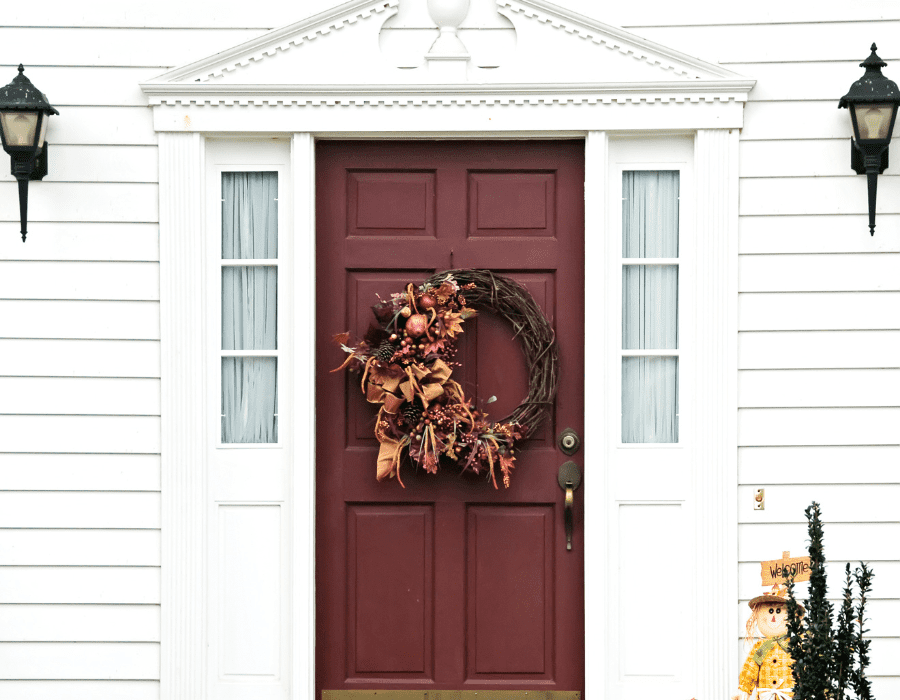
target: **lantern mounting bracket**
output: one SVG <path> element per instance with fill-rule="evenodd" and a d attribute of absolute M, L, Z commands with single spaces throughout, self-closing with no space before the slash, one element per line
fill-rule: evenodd
<path fill-rule="evenodd" d="M 864 175 L 867 171 L 866 162 L 868 155 L 864 149 L 851 138 L 851 167 L 858 175 Z M 889 152 L 887 147 L 884 147 L 880 155 L 875 154 L 874 157 L 880 159 L 877 166 L 878 170 L 878 174 L 883 174 L 885 170 L 889 167 Z"/>

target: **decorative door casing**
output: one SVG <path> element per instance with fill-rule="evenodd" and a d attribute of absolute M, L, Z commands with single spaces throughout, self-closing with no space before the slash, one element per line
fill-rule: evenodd
<path fill-rule="evenodd" d="M 726 654 L 739 631 L 728 613 L 736 598 L 737 248 L 738 134 L 752 81 L 601 24 L 558 11 L 536 0 L 504 0 L 515 25 L 595 46 L 598 71 L 608 55 L 629 55 L 647 70 L 627 82 L 565 82 L 568 69 L 564 47 L 550 53 L 538 76 L 525 76 L 510 84 L 402 83 L 388 77 L 380 84 L 359 85 L 351 68 L 376 59 L 370 53 L 378 42 L 343 44 L 350 72 L 326 85 L 277 84 L 254 71 L 279 57 L 295 37 L 314 68 L 317 47 L 350 36 L 343 27 L 361 26 L 397 2 L 348 2 L 339 13 L 289 27 L 144 84 L 159 137 L 162 377 L 162 698 L 196 700 L 208 697 L 208 617 L 204 593 L 208 575 L 207 462 L 202 434 L 209 408 L 203 378 L 206 367 L 203 288 L 197 273 L 207 262 L 204 255 L 206 138 L 282 137 L 290 142 L 294 354 L 293 467 L 290 484 L 290 697 L 312 699 L 314 671 L 314 380 L 315 140 L 321 138 L 585 138 L 585 279 L 599 279 L 611 263 L 606 242 L 610 184 L 609 139 L 636 138 L 648 133 L 676 133 L 692 139 L 695 258 L 695 465 L 690 482 L 694 498 L 708 507 L 697 510 L 693 538 L 696 558 L 708 568 L 725 572 L 723 586 L 698 588 L 698 631 L 692 642 L 696 697 L 727 694 L 737 661 Z M 608 510 L 600 483 L 585 493 L 587 694 L 603 697 L 611 680 L 606 664 L 591 661 L 608 658 L 607 611 Z M 584 460 L 593 474 L 605 471 L 612 409 L 605 392 L 611 370 L 609 312 L 603 309 L 601 321 L 587 324 L 585 394 L 604 398 L 586 403 Z M 694 72 L 690 80 L 657 80 L 673 65 Z M 226 79 L 203 83 L 206 72 L 227 64 Z"/>
<path fill-rule="evenodd" d="M 204 138 L 199 134 L 160 134 L 163 373 L 163 494 L 162 685 L 164 698 L 207 698 L 207 614 L 204 608 L 207 571 L 206 536 L 206 461 L 201 434 L 206 404 L 203 384 L 202 289 L 194 271 L 205 263 L 202 247 L 194 232 L 204 225 Z M 707 670 L 696 678 L 698 690 L 727 691 L 737 661 L 726 654 L 739 630 L 726 613 L 736 593 L 736 399 L 737 131 L 698 129 L 693 138 L 697 301 L 696 409 L 698 460 L 692 483 L 697 498 L 708 506 L 698 511 L 696 555 L 710 567 L 725 572 L 722 588 L 704 588 L 699 613 L 701 621 L 693 657 Z M 289 496 L 294 514 L 290 522 L 291 552 L 291 698 L 313 697 L 314 671 L 314 468 L 314 425 L 313 403 L 295 399 L 294 464 Z M 294 397 L 314 396 L 313 316 L 314 278 L 314 136 L 296 133 L 291 139 L 294 249 Z M 606 615 L 607 507 L 599 484 L 585 495 L 586 590 L 586 659 L 607 659 Z M 585 199 L 585 279 L 598 279 L 609 265 L 604 234 L 608 200 L 602 195 Z M 586 402 L 584 462 L 598 474 L 605 468 L 610 408 L 604 400 Z M 585 371 L 585 396 L 604 396 L 609 364 L 607 322 L 587 325 L 585 345 L 592 350 Z M 587 132 L 585 154 L 585 192 L 608 192 L 608 133 Z M 596 694 L 608 685 L 605 664 L 587 663 L 586 692 Z"/>

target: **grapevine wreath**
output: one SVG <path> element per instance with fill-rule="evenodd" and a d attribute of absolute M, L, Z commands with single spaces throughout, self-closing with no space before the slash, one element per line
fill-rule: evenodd
<path fill-rule="evenodd" d="M 528 291 L 515 281 L 487 270 L 459 269 L 437 273 L 418 286 L 410 282 L 405 289 L 371 307 L 377 320 L 358 344 L 349 347 L 350 332 L 340 333 L 334 339 L 350 357 L 334 372 L 348 367 L 361 373 L 361 388 L 369 403 L 381 404 L 374 433 L 380 444 L 376 474 L 377 480 L 396 476 L 402 486 L 399 470 L 404 456 L 429 473 L 436 473 L 442 464 L 456 463 L 460 471 L 487 476 L 497 489 L 497 470 L 501 473 L 504 486 L 508 488 L 518 443 L 534 434 L 549 412 L 558 385 L 558 353 L 553 329 Z M 466 320 L 476 315 L 476 309 L 487 309 L 510 322 L 523 347 L 529 371 L 528 395 L 508 417 L 494 423 L 463 391 L 462 387 L 452 379 L 458 340 Z"/>

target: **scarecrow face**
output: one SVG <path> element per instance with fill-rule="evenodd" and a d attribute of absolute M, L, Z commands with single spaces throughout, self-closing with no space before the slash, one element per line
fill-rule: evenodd
<path fill-rule="evenodd" d="M 787 611 L 786 604 L 782 603 L 765 603 L 757 606 L 757 624 L 762 635 L 766 637 L 775 637 L 784 635 L 787 631 Z"/>

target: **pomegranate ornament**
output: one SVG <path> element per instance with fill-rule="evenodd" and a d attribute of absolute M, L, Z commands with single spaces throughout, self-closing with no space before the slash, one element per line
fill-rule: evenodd
<path fill-rule="evenodd" d="M 410 337 L 417 338 L 423 335 L 426 331 L 428 327 L 428 317 L 423 314 L 412 314 L 407 320 L 405 326 L 405 330 Z"/>

